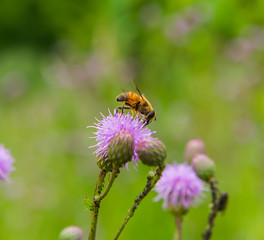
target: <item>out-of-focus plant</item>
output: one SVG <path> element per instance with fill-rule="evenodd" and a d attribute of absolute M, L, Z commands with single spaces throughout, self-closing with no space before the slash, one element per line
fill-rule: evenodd
<path fill-rule="evenodd" d="M 11 172 L 15 169 L 13 167 L 14 160 L 9 151 L 1 144 L 0 147 L 0 180 L 8 181 L 8 177 L 10 173 Z"/>
<path fill-rule="evenodd" d="M 193 167 L 196 173 L 199 177 L 201 179 L 206 183 L 209 184 L 212 197 L 211 206 L 211 211 L 208 218 L 208 224 L 205 231 L 202 236 L 204 240 L 207 240 L 211 238 L 213 226 L 214 226 L 214 220 L 217 215 L 217 213 L 225 210 L 227 205 L 228 198 L 228 194 L 226 193 L 221 193 L 217 185 L 217 182 L 215 178 L 215 173 L 216 169 L 214 161 L 204 154 L 198 154 L 192 159 L 191 164 Z"/>
<path fill-rule="evenodd" d="M 81 229 L 79 227 L 75 226 L 70 226 L 68 227 L 67 227 L 61 231 L 59 238 L 59 240 L 82 240 L 83 238 L 83 233 Z"/>
<path fill-rule="evenodd" d="M 205 189 L 203 181 L 207 184 L 209 184 L 212 196 L 212 207 L 210 215 L 209 214 L 208 224 L 205 231 L 202 236 L 204 240 L 209 240 L 212 234 L 212 229 L 214 225 L 214 220 L 218 212 L 225 210 L 228 199 L 228 193 L 221 193 L 218 187 L 215 178 L 215 164 L 205 153 L 205 145 L 203 141 L 199 139 L 192 139 L 186 144 L 184 156 L 186 163 L 182 164 L 178 164 L 168 165 L 164 171 L 161 178 L 156 185 L 155 189 L 159 195 L 155 198 L 158 200 L 163 199 L 163 207 L 168 209 L 174 216 L 177 229 L 175 233 L 175 240 L 182 240 L 182 226 L 183 218 L 188 212 L 191 206 L 196 203 Z"/>
<path fill-rule="evenodd" d="M 177 230 L 175 234 L 175 239 L 182 240 L 182 223 L 184 215 L 188 212 L 191 206 L 199 197 L 203 190 L 203 184 L 201 180 L 197 176 L 194 171 L 192 167 L 185 163 L 183 164 L 176 164 L 168 165 L 163 173 L 161 178 L 158 182 L 155 189 L 158 194 L 156 200 L 163 199 L 163 207 L 168 209 L 175 217 L 175 222 L 177 226 Z"/>

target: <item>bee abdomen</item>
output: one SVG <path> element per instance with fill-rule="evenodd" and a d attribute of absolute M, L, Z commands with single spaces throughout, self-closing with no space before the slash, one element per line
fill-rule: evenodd
<path fill-rule="evenodd" d="M 116 99 L 118 102 L 123 102 L 128 100 L 128 97 L 129 99 L 128 93 L 123 93 L 119 95 L 118 95 Z"/>
<path fill-rule="evenodd" d="M 121 102 L 125 101 L 126 99 L 126 97 L 122 94 L 121 94 L 117 96 L 116 101 Z"/>

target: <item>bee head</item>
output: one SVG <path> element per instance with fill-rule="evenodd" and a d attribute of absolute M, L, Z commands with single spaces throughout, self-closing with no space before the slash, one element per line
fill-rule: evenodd
<path fill-rule="evenodd" d="M 153 121 L 153 119 L 156 120 L 156 113 L 154 110 L 152 111 L 147 115 L 146 120 L 146 125 L 147 125 Z"/>

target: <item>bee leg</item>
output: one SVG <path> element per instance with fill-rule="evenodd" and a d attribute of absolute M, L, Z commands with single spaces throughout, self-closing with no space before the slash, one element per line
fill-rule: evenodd
<path fill-rule="evenodd" d="M 139 118 L 140 120 L 141 115 L 138 111 L 136 114 L 136 118 Z"/>
<path fill-rule="evenodd" d="M 121 110 L 121 114 L 125 113 L 124 112 L 124 108 L 125 102 L 124 102 L 121 107 L 122 107 Z"/>
<path fill-rule="evenodd" d="M 145 116 L 138 112 L 136 114 L 136 118 L 138 118 L 138 119 L 143 121 L 145 124 L 146 121 Z"/>
<path fill-rule="evenodd" d="M 148 125 L 146 116 L 141 114 L 140 115 L 139 117 L 141 118 L 139 119 L 143 121 L 144 124 L 145 122 L 147 126 Z"/>
<path fill-rule="evenodd" d="M 124 109 L 131 109 L 128 107 L 120 106 L 116 108 L 116 110 L 121 109 L 121 112 L 123 115 Z"/>

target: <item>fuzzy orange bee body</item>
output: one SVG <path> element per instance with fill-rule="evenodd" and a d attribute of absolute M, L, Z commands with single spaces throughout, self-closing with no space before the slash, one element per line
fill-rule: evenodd
<path fill-rule="evenodd" d="M 137 87 L 136 88 L 138 94 L 131 91 L 127 92 L 125 92 L 117 96 L 116 100 L 119 102 L 123 102 L 122 106 L 121 106 L 116 109 L 121 109 L 123 113 L 124 108 L 125 109 L 129 109 L 134 115 L 135 113 L 137 117 L 142 117 L 146 125 L 150 123 L 154 120 L 156 120 L 156 113 L 153 108 L 149 101 L 142 95 Z"/>

